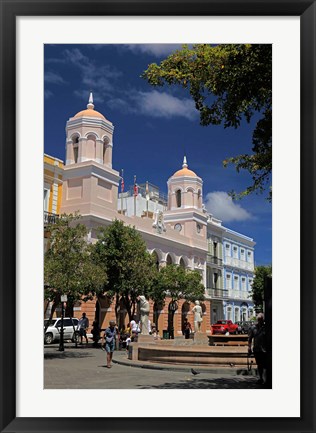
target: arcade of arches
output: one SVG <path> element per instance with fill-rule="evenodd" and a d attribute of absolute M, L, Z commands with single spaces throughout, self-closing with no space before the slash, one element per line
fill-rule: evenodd
<path fill-rule="evenodd" d="M 84 311 L 89 319 L 90 329 L 94 320 L 98 321 L 101 329 L 105 329 L 108 325 L 110 320 L 116 320 L 118 317 L 118 327 L 120 329 L 130 321 L 126 310 L 122 302 L 117 306 L 115 300 L 111 301 L 107 296 L 102 296 L 94 300 L 90 300 L 76 305 L 73 312 L 73 317 L 80 317 Z M 187 319 L 191 324 L 192 329 L 194 329 L 194 325 L 193 321 L 194 315 L 191 311 L 195 304 L 182 299 L 177 301 L 175 306 L 171 304 L 171 299 L 167 297 L 163 306 L 154 303 L 150 300 L 150 311 L 149 318 L 152 324 L 155 324 L 161 336 L 163 335 L 163 330 L 168 330 L 168 322 L 172 309 L 175 308 L 173 324 L 174 326 L 174 336 L 178 336 L 182 335 L 184 320 Z M 210 332 L 210 319 L 211 303 L 208 299 L 201 303 L 203 313 L 202 332 Z M 155 259 L 157 268 L 175 263 L 174 258 L 172 254 L 166 253 L 166 261 L 160 260 L 157 252 L 153 250 L 152 254 Z M 177 265 L 187 268 L 188 261 L 186 257 L 181 257 Z M 136 310 L 136 317 L 139 321 L 139 314 Z"/>

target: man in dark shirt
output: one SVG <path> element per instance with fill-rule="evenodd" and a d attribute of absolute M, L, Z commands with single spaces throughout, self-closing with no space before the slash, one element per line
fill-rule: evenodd
<path fill-rule="evenodd" d="M 257 317 L 257 324 L 253 326 L 249 329 L 248 336 L 248 353 L 250 356 L 253 352 L 255 358 L 258 370 L 259 376 L 258 384 L 265 384 L 267 363 L 267 342 L 265 326 L 264 321 L 264 317 L 263 313 L 259 313 Z"/>

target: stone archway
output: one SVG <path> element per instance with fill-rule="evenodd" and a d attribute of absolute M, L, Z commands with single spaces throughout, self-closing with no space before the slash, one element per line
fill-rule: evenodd
<path fill-rule="evenodd" d="M 171 255 L 168 253 L 166 257 L 166 264 L 167 266 L 173 264 L 173 261 Z"/>
<path fill-rule="evenodd" d="M 181 315 L 181 330 L 183 335 L 184 333 L 184 324 L 186 320 L 189 312 L 190 312 L 190 303 L 187 301 L 186 301 L 182 304 Z"/>
<path fill-rule="evenodd" d="M 163 328 L 163 317 L 161 314 L 162 310 L 163 312 L 163 307 L 162 303 L 159 303 L 155 302 L 153 306 L 153 323 L 155 324 L 157 331 L 158 331 Z"/>
<path fill-rule="evenodd" d="M 174 317 L 175 313 L 178 308 L 178 303 L 175 301 L 170 301 L 169 305 L 168 306 L 168 327 L 169 339 L 174 339 Z"/>
<path fill-rule="evenodd" d="M 186 264 L 183 258 L 184 257 L 181 257 L 179 262 L 179 266 L 183 268 L 184 270 L 186 268 Z"/>
<path fill-rule="evenodd" d="M 152 255 L 155 265 L 157 269 L 158 271 L 160 267 L 160 262 L 158 254 L 155 250 L 152 253 Z"/>

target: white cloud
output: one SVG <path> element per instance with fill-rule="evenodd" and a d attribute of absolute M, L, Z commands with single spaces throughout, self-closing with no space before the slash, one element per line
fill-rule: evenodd
<path fill-rule="evenodd" d="M 64 50 L 64 55 L 67 60 L 78 68 L 81 75 L 82 83 L 85 89 L 77 89 L 75 92 L 76 95 L 86 100 L 90 91 L 94 91 L 94 97 L 96 102 L 103 102 L 114 90 L 112 81 L 122 75 L 122 73 L 114 68 L 110 67 L 109 65 L 97 66 L 94 60 L 83 54 L 78 48 Z"/>
<path fill-rule="evenodd" d="M 191 99 L 181 99 L 167 93 L 154 90 L 149 92 L 137 91 L 129 95 L 134 102 L 133 110 L 141 114 L 148 115 L 152 117 L 168 118 L 175 117 L 184 117 L 190 120 L 194 119 L 197 115 L 194 103 Z"/>
<path fill-rule="evenodd" d="M 153 55 L 156 57 L 167 56 L 176 50 L 178 50 L 182 48 L 182 44 L 128 44 L 124 46 L 126 47 L 130 50 L 136 54 L 140 53 L 144 53 Z"/>
<path fill-rule="evenodd" d="M 222 191 L 216 191 L 207 194 L 206 197 L 205 204 L 207 211 L 216 217 L 226 222 L 237 221 L 243 221 L 248 220 L 253 218 L 252 214 L 247 211 L 248 210 L 243 209 L 241 205 L 234 202 L 230 196 L 226 192 Z"/>
<path fill-rule="evenodd" d="M 51 71 L 47 71 L 45 74 L 44 78 L 45 82 L 52 84 L 64 84 L 66 83 L 62 76 L 56 73 Z"/>
<path fill-rule="evenodd" d="M 49 90 L 45 89 L 44 94 L 45 99 L 48 99 L 52 97 L 53 95 L 53 93 Z"/>

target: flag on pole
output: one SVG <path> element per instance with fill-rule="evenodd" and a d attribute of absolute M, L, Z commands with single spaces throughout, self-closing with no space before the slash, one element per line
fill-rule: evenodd
<path fill-rule="evenodd" d="M 124 191 L 124 176 L 123 178 L 124 174 L 123 169 L 121 171 L 121 193 L 125 192 Z"/>
<path fill-rule="evenodd" d="M 149 201 L 149 188 L 148 181 L 146 181 L 146 200 Z"/>
<path fill-rule="evenodd" d="M 134 196 L 136 197 L 138 194 L 138 186 L 136 182 L 136 175 L 134 175 Z"/>

